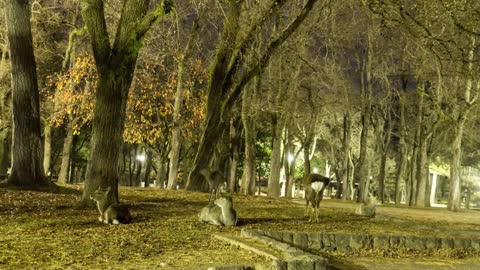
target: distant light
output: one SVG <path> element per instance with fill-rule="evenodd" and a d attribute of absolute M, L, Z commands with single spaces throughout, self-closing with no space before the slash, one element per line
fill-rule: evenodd
<path fill-rule="evenodd" d="M 288 157 L 288 162 L 291 163 L 293 162 L 294 158 L 293 154 L 289 154 Z"/>
<path fill-rule="evenodd" d="M 141 162 L 144 162 L 146 158 L 144 154 L 140 154 L 142 155 L 137 155 L 136 159 Z"/>
<path fill-rule="evenodd" d="M 319 172 L 318 168 L 313 168 L 313 173 L 319 173 Z"/>

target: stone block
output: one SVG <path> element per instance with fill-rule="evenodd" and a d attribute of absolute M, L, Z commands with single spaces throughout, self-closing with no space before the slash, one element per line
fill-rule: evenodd
<path fill-rule="evenodd" d="M 471 248 L 478 251 L 479 249 L 480 251 L 480 239 L 471 239 Z"/>
<path fill-rule="evenodd" d="M 322 233 L 322 239 L 323 247 L 326 248 L 334 248 L 336 247 L 335 234 L 326 233 Z"/>
<path fill-rule="evenodd" d="M 472 247 L 471 241 L 470 239 L 462 238 L 454 238 L 453 240 L 454 248 L 457 249 L 468 249 Z"/>
<path fill-rule="evenodd" d="M 351 235 L 345 234 L 337 234 L 336 237 L 335 237 L 337 250 L 342 251 L 347 251 L 351 250 L 351 245 L 350 247 L 351 241 Z"/>
<path fill-rule="evenodd" d="M 422 251 L 426 249 L 426 240 L 427 239 L 418 237 L 411 236 L 405 238 L 405 247 L 408 249 L 413 250 Z"/>
<path fill-rule="evenodd" d="M 294 233 L 293 236 L 293 246 L 301 248 L 306 248 L 308 245 L 308 238 L 306 233 Z"/>
<path fill-rule="evenodd" d="M 371 237 L 367 235 L 352 235 L 351 238 L 350 242 L 350 246 L 353 250 L 357 250 L 364 249 L 372 248 Z"/>
<path fill-rule="evenodd" d="M 441 240 L 440 238 L 431 237 L 427 237 L 426 239 L 425 237 L 425 244 L 427 249 L 430 250 L 440 249 L 442 245 Z"/>
<path fill-rule="evenodd" d="M 308 236 L 309 249 L 314 249 L 319 250 L 323 248 L 322 238 L 322 234 L 320 233 L 309 233 Z"/>
<path fill-rule="evenodd" d="M 268 231 L 266 232 L 267 236 L 268 236 L 278 241 L 282 241 L 283 239 L 282 240 L 283 236 L 283 233 L 278 231 Z"/>
<path fill-rule="evenodd" d="M 390 248 L 393 249 L 404 248 L 405 246 L 405 238 L 400 236 L 390 236 Z"/>
<path fill-rule="evenodd" d="M 441 241 L 441 248 L 444 249 L 452 249 L 454 248 L 454 244 L 453 239 L 449 238 L 442 238 Z"/>
<path fill-rule="evenodd" d="M 388 236 L 384 236 L 378 235 L 380 236 L 373 236 L 373 248 L 376 249 L 385 250 L 390 249 L 390 237 Z"/>
<path fill-rule="evenodd" d="M 293 244 L 293 233 L 291 232 L 283 232 L 282 235 L 282 242 L 290 244 Z"/>

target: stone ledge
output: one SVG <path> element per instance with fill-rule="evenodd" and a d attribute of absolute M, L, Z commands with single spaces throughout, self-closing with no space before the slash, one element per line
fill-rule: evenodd
<path fill-rule="evenodd" d="M 340 234 L 342 233 L 304 233 L 292 232 L 262 231 L 258 230 L 256 233 L 296 247 L 302 249 L 332 250 L 345 251 L 356 251 L 364 249 L 377 249 L 381 250 L 400 249 L 404 249 L 417 251 L 445 249 L 474 250 L 480 251 L 480 239 L 452 238 L 423 237 L 411 236 L 370 235 Z"/>
<path fill-rule="evenodd" d="M 229 243 L 251 251 L 268 258 L 272 260 L 273 269 L 280 270 L 328 270 L 328 261 L 323 257 L 311 254 L 295 247 L 293 247 L 286 243 L 283 243 L 272 238 L 261 234 L 255 231 L 247 230 L 242 230 L 241 237 L 243 237 L 243 241 L 238 238 L 229 236 L 215 235 L 213 237 L 219 240 L 226 241 Z M 247 241 L 253 241 L 262 248 L 257 247 Z M 221 269 L 219 268 L 211 268 L 214 269 Z"/>

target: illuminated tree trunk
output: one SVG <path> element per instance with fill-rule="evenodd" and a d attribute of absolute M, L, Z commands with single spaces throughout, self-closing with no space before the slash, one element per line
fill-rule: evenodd
<path fill-rule="evenodd" d="M 88 163 L 84 190 L 81 201 L 82 205 L 89 204 L 91 194 L 99 187 L 111 187 L 112 191 L 109 199 L 112 203 L 118 201 L 118 163 L 123 141 L 122 137 L 126 112 L 126 103 L 139 51 L 142 46 L 143 38 L 154 22 L 161 16 L 169 12 L 170 7 L 167 1 L 155 10 L 147 14 L 150 1 L 132 0 L 123 0 L 123 6 L 115 37 L 113 46 L 110 45 L 105 19 L 103 1 L 99 0 L 82 0 L 83 18 L 88 28 L 92 44 L 94 56 L 98 74 L 98 79 L 95 98 L 94 115 L 92 125 L 92 134 L 90 150 L 90 158 Z"/>
<path fill-rule="evenodd" d="M 48 182 L 44 176 L 43 165 L 43 152 L 41 135 L 40 120 L 39 95 L 35 60 L 33 48 L 31 27 L 30 20 L 30 8 L 29 1 L 25 0 L 12 0 L 6 2 L 6 18 L 10 48 L 10 54 L 12 66 L 11 80 L 12 86 L 12 108 L 13 120 L 12 169 L 11 174 L 8 179 L 8 183 L 12 185 L 24 187 L 30 187 L 47 186 Z"/>
<path fill-rule="evenodd" d="M 52 130 L 51 126 L 47 123 L 46 122 L 44 129 L 44 147 L 43 160 L 43 164 L 44 172 L 48 175 L 50 175 L 51 157 L 52 147 L 51 143 L 52 137 Z"/>
<path fill-rule="evenodd" d="M 405 104 L 403 96 L 400 93 L 399 98 L 399 103 L 400 109 L 399 116 L 400 120 L 399 133 L 399 146 L 398 152 L 399 154 L 397 164 L 397 169 L 395 183 L 395 204 L 400 206 L 401 200 L 401 192 L 402 194 L 401 183 L 404 182 L 405 184 L 405 173 L 407 162 L 407 155 L 406 157 L 407 149 L 405 137 L 407 136 L 406 130 L 405 115 Z M 404 83 L 404 87 L 406 90 L 406 80 Z"/>
<path fill-rule="evenodd" d="M 185 87 L 184 88 L 185 72 L 184 60 L 180 58 L 178 65 L 177 72 L 178 76 L 177 83 L 177 87 L 175 95 L 175 99 L 173 117 L 174 120 L 172 129 L 171 138 L 171 144 L 169 170 L 167 189 L 176 189 L 177 184 L 177 180 L 178 166 L 180 154 L 181 146 L 181 135 L 180 131 L 181 117 L 181 113 L 183 104 Z"/>
<path fill-rule="evenodd" d="M 68 181 L 69 174 L 69 170 L 71 159 L 73 141 L 74 137 L 73 132 L 74 123 L 73 122 L 69 122 L 67 126 L 67 133 L 65 138 L 64 141 L 62 153 L 62 159 L 61 166 L 58 178 L 58 183 L 61 184 L 66 184 Z"/>
<path fill-rule="evenodd" d="M 283 125 L 281 119 L 280 121 L 275 113 L 272 117 L 272 149 L 270 165 L 270 176 L 268 184 L 268 192 L 267 194 L 269 197 L 276 198 L 280 197 L 280 182 L 281 160 L 281 151 L 282 139 Z"/>
<path fill-rule="evenodd" d="M 454 129 L 454 137 L 451 149 L 452 156 L 450 163 L 450 182 L 447 209 L 451 211 L 457 211 L 460 209 L 461 199 L 461 181 L 460 177 L 462 153 L 462 140 L 464 131 L 464 127 L 468 117 L 468 115 L 475 104 L 477 94 L 472 94 L 472 90 L 477 93 L 480 89 L 480 81 L 477 82 L 474 90 L 473 87 L 473 71 L 474 55 L 476 47 L 476 36 L 471 36 L 471 45 L 468 56 L 468 63 L 466 69 L 468 75 L 464 91 L 456 97 L 456 101 L 453 107 Z"/>
<path fill-rule="evenodd" d="M 256 175 L 256 146 L 255 148 L 256 140 L 256 117 L 250 105 L 255 103 L 255 96 L 260 87 L 261 81 L 261 77 L 255 77 L 255 86 L 247 87 L 243 94 L 241 115 L 244 128 L 245 144 L 245 154 L 242 179 L 241 193 L 247 195 L 254 195 L 255 191 Z"/>
<path fill-rule="evenodd" d="M 295 147 L 293 143 L 293 136 L 291 131 L 287 130 L 286 133 L 286 143 L 284 153 L 284 164 L 286 179 L 286 189 L 285 196 L 288 198 L 292 198 L 293 196 L 292 192 L 293 190 L 295 170 L 296 163 L 295 160 L 296 160 L 295 155 Z"/>

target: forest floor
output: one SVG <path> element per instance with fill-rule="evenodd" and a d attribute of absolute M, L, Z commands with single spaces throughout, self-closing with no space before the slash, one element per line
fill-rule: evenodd
<path fill-rule="evenodd" d="M 322 203 L 319 224 L 308 223 L 304 217 L 304 207 L 299 200 L 266 198 L 234 195 L 234 205 L 239 219 L 237 227 L 218 227 L 198 222 L 198 214 L 208 201 L 208 194 L 183 191 L 169 191 L 153 188 L 120 188 L 120 200 L 129 205 L 134 219 L 130 225 L 106 225 L 98 221 L 97 209 L 78 209 L 76 205 L 81 195 L 81 186 L 66 186 L 53 193 L 49 192 L 13 190 L 0 186 L 0 269 L 199 269 L 217 265 L 247 264 L 267 267 L 272 263 L 262 257 L 213 239 L 211 234 L 239 235 L 241 228 L 284 231 L 323 232 L 341 232 L 358 234 L 435 236 L 480 238 L 480 212 L 472 210 L 454 213 L 441 209 L 422 209 L 386 206 L 379 207 L 376 218 L 359 217 L 353 214 L 356 204 L 326 199 Z M 379 257 L 389 260 L 416 260 L 424 258 L 465 263 L 480 258 L 478 252 L 441 252 L 434 254 L 423 254 L 419 252 L 403 252 L 383 254 L 368 251 L 355 254 L 329 253 L 324 256 L 352 259 L 368 263 Z"/>

